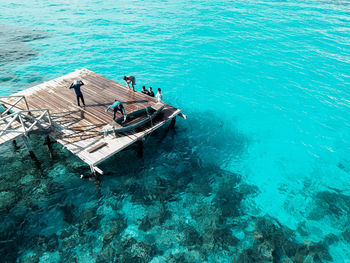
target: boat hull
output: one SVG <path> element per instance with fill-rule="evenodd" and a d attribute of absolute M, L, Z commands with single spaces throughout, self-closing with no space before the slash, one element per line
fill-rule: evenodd
<path fill-rule="evenodd" d="M 121 117 L 117 119 L 105 127 L 99 132 L 102 133 L 112 133 L 110 132 L 118 133 L 130 131 L 138 128 L 146 124 L 151 121 L 163 110 L 164 106 L 163 104 L 159 103 L 158 103 L 154 106 L 150 106 L 137 111 L 132 112 L 128 114 L 127 115 L 126 121 L 124 123 L 124 117 Z"/>

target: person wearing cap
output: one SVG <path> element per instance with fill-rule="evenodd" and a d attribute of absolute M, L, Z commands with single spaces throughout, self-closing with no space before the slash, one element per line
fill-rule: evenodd
<path fill-rule="evenodd" d="M 134 76 L 124 76 L 123 78 L 129 88 L 130 89 L 131 89 L 129 84 L 131 84 L 131 85 L 133 89 L 134 92 L 135 90 L 134 84 L 135 86 L 136 84 L 136 80 Z"/>
<path fill-rule="evenodd" d="M 76 80 L 70 85 L 69 89 L 72 89 L 73 88 L 76 94 L 77 99 L 77 103 L 80 108 L 80 98 L 82 102 L 85 107 L 85 104 L 82 92 L 81 91 L 80 87 L 84 85 L 84 83 L 80 80 Z"/>
<path fill-rule="evenodd" d="M 113 118 L 114 121 L 116 117 L 116 113 L 119 111 L 123 114 L 124 118 L 124 120 L 123 122 L 127 121 L 126 120 L 126 115 L 125 110 L 122 103 L 119 101 L 115 100 L 113 104 L 112 104 L 105 110 L 106 112 L 110 109 L 112 108 L 114 113 Z"/>

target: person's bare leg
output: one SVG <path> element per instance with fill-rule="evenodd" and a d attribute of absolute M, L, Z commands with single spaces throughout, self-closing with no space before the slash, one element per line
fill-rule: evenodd
<path fill-rule="evenodd" d="M 134 92 L 135 92 L 134 84 L 132 82 L 131 84 Z"/>
<path fill-rule="evenodd" d="M 131 89 L 129 83 L 126 81 L 125 81 L 127 86 L 128 86 L 129 89 Z"/>

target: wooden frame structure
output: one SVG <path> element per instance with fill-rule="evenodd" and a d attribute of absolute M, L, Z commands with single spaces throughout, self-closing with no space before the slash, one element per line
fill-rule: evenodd
<path fill-rule="evenodd" d="M 3 123 L 7 126 L 3 128 L 0 127 L 0 136 L 7 133 L 18 133 L 22 135 L 28 136 L 29 133 L 33 131 L 37 128 L 43 129 L 44 130 L 52 126 L 51 117 L 48 109 L 39 109 L 37 110 L 33 110 L 21 111 L 13 113 L 4 117 L 0 118 L 0 125 Z M 37 113 L 37 112 L 41 114 L 37 117 L 33 117 L 33 113 Z M 16 127 L 12 127 L 13 124 Z"/>
<path fill-rule="evenodd" d="M 17 106 L 16 105 L 20 103 L 22 101 L 24 101 L 26 108 L 29 112 L 29 107 L 26 99 L 25 96 L 21 96 L 22 95 L 18 96 L 0 96 L 0 104 L 5 110 L 4 112 L 0 112 L 0 116 L 3 116 L 9 113 L 10 113 L 13 108 L 18 108 L 16 109 L 23 110 Z M 16 98 L 17 100 L 13 103 L 11 103 L 7 101 L 9 98 Z M 7 107 L 8 106 L 10 107 Z"/>
<path fill-rule="evenodd" d="M 106 107 L 116 100 L 122 101 L 127 114 L 150 106 L 154 107 L 157 103 L 156 99 L 140 92 L 134 92 L 126 86 L 104 77 L 87 69 L 81 69 L 58 78 L 24 90 L 8 97 L 0 97 L 0 105 L 6 108 L 2 115 L 8 115 L 0 119 L 0 144 L 10 140 L 20 135 L 26 136 L 35 131 L 40 132 L 43 127 L 51 127 L 48 135 L 89 165 L 92 172 L 103 173 L 97 165 L 132 144 L 139 141 L 177 116 L 186 117 L 181 112 L 181 110 L 166 104 L 159 114 L 150 122 L 135 130 L 116 134 L 106 134 L 101 132 L 111 125 L 113 112 L 105 112 Z M 68 88 L 74 80 L 81 80 L 85 85 L 81 87 L 86 104 L 84 108 L 76 106 L 76 97 L 74 91 Z M 30 119 L 30 115 L 37 115 Z"/>

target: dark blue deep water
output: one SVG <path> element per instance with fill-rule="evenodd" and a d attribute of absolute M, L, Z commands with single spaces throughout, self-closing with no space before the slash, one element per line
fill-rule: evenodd
<path fill-rule="evenodd" d="M 345 262 L 350 258 L 350 3 L 346 0 L 285 0 L 141 1 L 80 1 L 0 0 L 0 95 L 8 95 L 84 67 L 120 82 L 123 75 L 131 74 L 137 77 L 137 90 L 143 85 L 162 88 L 165 102 L 181 108 L 188 117 L 186 121 L 179 119 L 175 130 L 162 129 L 146 139 L 143 159 L 133 147 L 118 154 L 101 165 L 106 174 L 98 180 L 81 180 L 79 174 L 89 174 L 89 167 L 59 145 L 54 145 L 54 156 L 51 160 L 41 137 L 32 137 L 31 142 L 40 164 L 33 162 L 21 142 L 18 149 L 10 143 L 0 147 L 0 262 L 292 262 Z"/>

